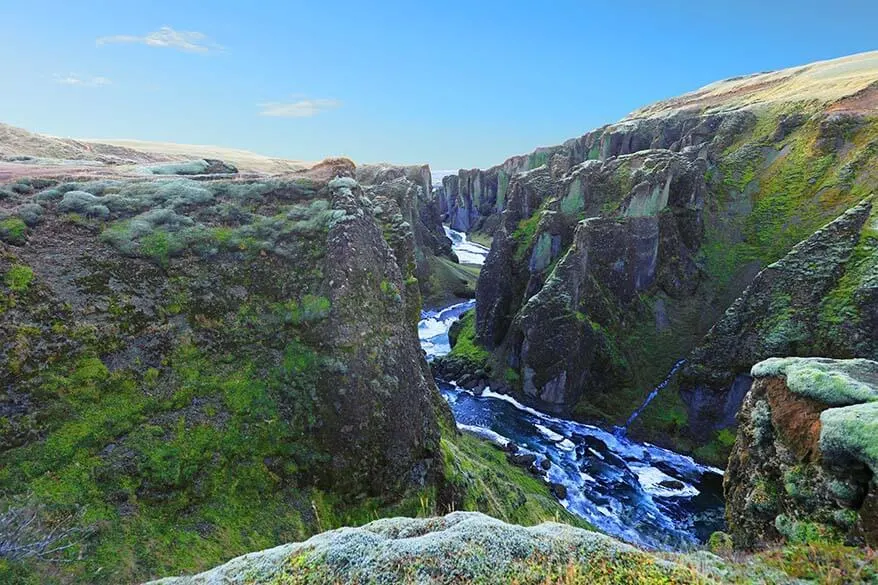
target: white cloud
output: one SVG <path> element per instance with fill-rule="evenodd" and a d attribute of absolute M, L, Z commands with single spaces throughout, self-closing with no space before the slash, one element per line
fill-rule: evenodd
<path fill-rule="evenodd" d="M 113 84 L 111 80 L 105 77 L 100 76 L 90 77 L 83 77 L 73 73 L 65 75 L 55 75 L 54 78 L 56 83 L 64 85 L 84 87 L 99 87 Z"/>
<path fill-rule="evenodd" d="M 261 109 L 260 116 L 279 117 L 289 117 L 293 118 L 312 117 L 324 111 L 338 108 L 343 104 L 339 101 L 334 99 L 301 99 L 297 101 L 284 103 L 280 102 L 274 102 L 259 104 Z"/>
<path fill-rule="evenodd" d="M 195 31 L 177 31 L 168 26 L 164 26 L 157 30 L 144 36 L 128 35 L 117 35 L 98 38 L 96 42 L 99 46 L 107 44 L 126 43 L 142 44 L 152 47 L 171 48 L 183 51 L 204 54 L 221 51 L 222 47 L 210 41 L 208 37 L 203 33 Z"/>

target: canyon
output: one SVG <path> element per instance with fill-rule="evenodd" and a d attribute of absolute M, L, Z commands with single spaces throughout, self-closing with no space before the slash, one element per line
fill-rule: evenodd
<path fill-rule="evenodd" d="M 435 184 L 428 165 L 357 164 L 341 157 L 311 164 L 203 147 L 58 139 L 0 125 L 0 578 L 11 583 L 118 583 L 189 574 L 155 583 L 435 583 L 456 582 L 595 583 L 826 582 L 867 582 L 877 577 L 874 404 L 878 386 L 878 56 L 876 52 L 728 80 L 636 111 L 621 121 L 485 169 L 462 170 Z"/>

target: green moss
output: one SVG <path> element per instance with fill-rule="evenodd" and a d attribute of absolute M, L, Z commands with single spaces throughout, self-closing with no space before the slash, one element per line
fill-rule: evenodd
<path fill-rule="evenodd" d="M 753 366 L 751 373 L 754 377 L 785 376 L 788 388 L 793 392 L 831 406 L 843 406 L 878 400 L 878 390 L 870 381 L 875 362 L 860 359 L 848 360 L 832 360 L 792 357 L 794 358 L 769 358 Z"/>
<path fill-rule="evenodd" d="M 770 514 L 775 512 L 777 508 L 779 495 L 778 488 L 775 483 L 764 479 L 759 479 L 755 484 L 748 497 L 747 506 L 761 514 Z"/>
<path fill-rule="evenodd" d="M 292 299 L 284 303 L 279 303 L 274 306 L 273 310 L 282 317 L 285 323 L 296 325 L 315 322 L 324 319 L 329 315 L 331 308 L 331 302 L 328 298 L 316 295 L 306 294 L 299 301 Z"/>
<path fill-rule="evenodd" d="M 534 151 L 528 155 L 527 166 L 527 170 L 532 170 L 544 165 L 548 162 L 551 154 L 551 152 L 547 150 L 541 150 L 539 151 Z"/>
<path fill-rule="evenodd" d="M 560 206 L 561 211 L 566 215 L 579 217 L 580 213 L 584 210 L 585 206 L 584 198 L 581 181 L 579 176 L 572 181 L 568 187 L 567 194 L 561 199 Z"/>
<path fill-rule="evenodd" d="M 709 550 L 715 554 L 722 555 L 730 555 L 733 551 L 734 548 L 732 539 L 730 535 L 722 531 L 718 531 L 711 534 L 707 544 Z"/>
<path fill-rule="evenodd" d="M 481 439 L 447 430 L 443 435 L 441 446 L 445 477 L 451 491 L 456 494 L 454 505 L 457 509 L 465 511 L 479 511 L 508 522 L 529 526 L 550 520 L 563 522 L 576 526 L 591 528 L 588 523 L 566 511 L 549 492 L 547 485 L 524 470 L 512 465 L 506 460 L 505 453 L 495 446 Z"/>
<path fill-rule="evenodd" d="M 516 243 L 516 249 L 514 254 L 515 261 L 520 263 L 524 260 L 534 241 L 542 214 L 541 211 L 537 211 L 530 217 L 521 221 L 512 236 Z"/>
<path fill-rule="evenodd" d="M 801 521 L 792 519 L 782 513 L 775 518 L 775 527 L 779 533 L 785 537 L 790 544 L 841 544 L 843 540 L 835 528 L 817 522 Z"/>
<path fill-rule="evenodd" d="M 505 208 L 506 196 L 510 179 L 508 174 L 501 169 L 498 173 L 498 187 L 496 201 L 496 209 L 500 211 Z"/>
<path fill-rule="evenodd" d="M 14 217 L 8 217 L 0 220 L 0 240 L 13 245 L 22 245 L 26 242 L 27 226 L 20 218 Z"/>
<path fill-rule="evenodd" d="M 4 281 L 6 285 L 11 291 L 19 293 L 27 291 L 33 279 L 33 272 L 30 267 L 23 265 L 14 265 L 9 268 L 4 276 Z"/>
<path fill-rule="evenodd" d="M 698 460 L 717 465 L 724 468 L 727 463 L 728 457 L 734 444 L 736 439 L 736 435 L 734 431 L 730 429 L 722 429 L 713 433 L 709 442 L 697 448 L 694 453 L 695 456 Z"/>
<path fill-rule="evenodd" d="M 475 319 L 475 310 L 473 309 L 463 314 L 460 319 L 460 327 L 457 339 L 450 354 L 454 358 L 464 360 L 469 363 L 472 369 L 478 369 L 483 368 L 490 358 L 490 353 L 476 342 Z"/>
<path fill-rule="evenodd" d="M 64 554 L 66 581 L 97 583 L 138 582 L 156 574 L 198 570 L 237 554 L 305 537 L 317 528 L 310 521 L 308 476 L 328 459 L 314 445 L 309 432 L 315 423 L 315 385 L 325 364 L 322 357 L 301 343 L 290 342 L 276 364 L 255 363 L 246 357 L 208 354 L 191 345 L 181 345 L 167 357 L 161 369 L 150 368 L 141 376 L 125 368 L 111 373 L 99 358 L 87 355 L 49 368 L 35 392 L 53 413 L 45 440 L 7 451 L 0 478 L 6 494 L 31 493 L 39 502 L 62 510 L 86 509 L 82 522 L 103 527 L 95 536 Z M 326 303 L 316 300 L 305 304 L 321 309 Z"/>
<path fill-rule="evenodd" d="M 820 131 L 818 120 L 810 120 L 778 144 L 773 141 L 773 132 L 783 111 L 772 109 L 762 112 L 754 128 L 736 141 L 721 157 L 717 169 L 722 180 L 711 182 L 714 197 L 705 210 L 706 243 L 702 248 L 703 260 L 712 278 L 721 286 L 728 284 L 743 265 L 755 261 L 766 265 L 779 259 L 795 245 L 871 192 L 878 179 L 863 172 L 855 181 L 845 184 L 837 178 L 839 170 L 855 160 L 862 167 L 864 159 L 874 161 L 878 152 L 871 152 L 867 139 L 857 135 L 850 136 L 852 148 L 826 154 L 816 146 Z M 874 124 L 866 124 L 864 133 L 874 132 Z"/>
<path fill-rule="evenodd" d="M 820 448 L 827 460 L 839 459 L 843 462 L 851 459 L 867 464 L 873 473 L 878 473 L 878 401 L 841 408 L 834 408 L 823 411 L 820 417 L 821 425 Z"/>

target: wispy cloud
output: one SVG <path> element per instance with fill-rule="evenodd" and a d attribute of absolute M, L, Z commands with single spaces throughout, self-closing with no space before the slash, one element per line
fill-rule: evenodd
<path fill-rule="evenodd" d="M 203 33 L 195 31 L 178 31 L 168 26 L 164 26 L 159 29 L 143 36 L 131 35 L 118 35 L 101 37 L 96 40 L 98 46 L 109 44 L 126 43 L 141 44 L 153 47 L 170 48 L 188 52 L 204 54 L 222 51 L 223 47 L 214 43 Z"/>
<path fill-rule="evenodd" d="M 54 78 L 56 83 L 69 86 L 90 87 L 100 87 L 113 84 L 111 80 L 105 77 L 100 76 L 86 77 L 71 73 L 66 75 L 55 75 Z"/>
<path fill-rule="evenodd" d="M 272 102 L 259 104 L 261 116 L 276 117 L 284 117 L 297 118 L 312 117 L 322 112 L 340 107 L 343 103 L 338 100 L 332 99 L 301 99 L 291 102 Z"/>

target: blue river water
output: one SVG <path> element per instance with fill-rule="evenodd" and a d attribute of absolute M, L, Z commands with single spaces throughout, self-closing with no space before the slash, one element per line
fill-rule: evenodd
<path fill-rule="evenodd" d="M 623 429 L 608 430 L 546 414 L 511 397 L 488 389 L 478 395 L 461 388 L 453 381 L 436 380 L 441 392 L 453 411 L 458 427 L 462 430 L 482 437 L 500 446 L 515 443 L 519 453 L 534 454 L 538 464 L 547 458 L 551 463 L 544 480 L 565 486 L 566 496 L 559 502 L 571 512 L 585 519 L 606 533 L 629 542 L 656 549 L 685 549 L 703 543 L 711 533 L 723 527 L 722 471 L 696 462 L 690 457 L 646 443 L 640 443 L 627 438 Z M 424 311 L 419 326 L 419 336 L 428 360 L 449 353 L 448 330 L 461 314 L 475 306 L 475 301 L 469 300 L 438 310 Z M 487 250 L 462 238 L 451 238 L 456 247 L 461 242 L 467 243 L 469 255 L 475 250 L 486 255 Z M 654 396 L 664 383 L 645 396 Z M 462 254 L 470 263 L 480 263 Z"/>

